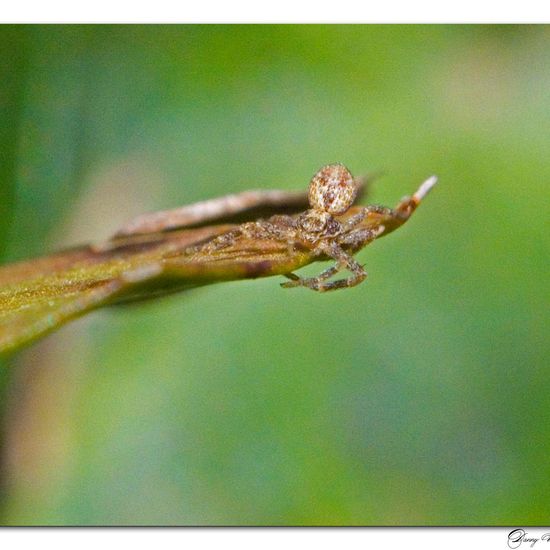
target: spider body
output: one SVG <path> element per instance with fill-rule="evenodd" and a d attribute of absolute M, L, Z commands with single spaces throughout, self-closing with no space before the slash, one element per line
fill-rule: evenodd
<path fill-rule="evenodd" d="M 338 263 L 316 277 L 310 278 L 301 278 L 293 274 L 286 275 L 291 280 L 281 285 L 286 288 L 302 286 L 321 292 L 356 285 L 365 279 L 367 274 L 362 266 L 344 248 L 352 247 L 360 241 L 365 243 L 377 235 L 366 229 L 356 231 L 356 227 L 365 217 L 368 209 L 362 209 L 358 214 L 343 222 L 339 221 L 335 217 L 346 213 L 352 205 L 357 195 L 358 187 L 353 177 L 347 168 L 340 164 L 331 164 L 323 167 L 314 175 L 309 184 L 308 197 L 311 208 L 299 216 L 295 222 L 295 239 L 308 244 L 311 248 L 314 255 L 323 255 L 333 259 Z M 346 279 L 330 282 L 326 280 L 343 269 L 348 270 L 353 274 Z"/>

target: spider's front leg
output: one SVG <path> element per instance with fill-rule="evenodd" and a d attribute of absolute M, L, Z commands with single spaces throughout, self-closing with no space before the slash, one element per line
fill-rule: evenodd
<path fill-rule="evenodd" d="M 319 292 L 322 292 L 355 286 L 361 282 L 366 278 L 367 274 L 363 267 L 351 255 L 345 252 L 336 242 L 319 244 L 319 253 L 323 253 L 328 256 L 334 259 L 337 263 L 324 271 L 316 277 L 310 278 L 301 278 L 294 274 L 285 275 L 291 280 L 280 285 L 286 288 L 291 288 L 299 286 L 303 286 Z M 344 269 L 348 270 L 353 274 L 348 278 L 330 282 L 325 281 Z"/>
<path fill-rule="evenodd" d="M 338 242 L 342 246 L 356 250 L 365 246 L 374 240 L 386 230 L 383 224 L 373 228 L 358 228 L 347 233 L 341 236 Z"/>
<path fill-rule="evenodd" d="M 369 206 L 362 207 L 360 211 L 342 222 L 342 234 L 348 234 L 370 214 L 377 214 L 381 216 L 391 217 L 395 217 L 398 215 L 390 208 L 378 205 L 367 205 Z"/>

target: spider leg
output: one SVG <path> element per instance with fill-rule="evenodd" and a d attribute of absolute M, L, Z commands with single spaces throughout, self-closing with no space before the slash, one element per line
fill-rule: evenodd
<path fill-rule="evenodd" d="M 200 244 L 187 250 L 187 252 L 214 252 L 228 247 L 234 244 L 237 239 L 243 235 L 243 231 L 240 229 L 235 229 L 217 236 L 213 239 L 204 244 Z"/>
<path fill-rule="evenodd" d="M 337 273 L 342 269 L 336 265 L 335 265 L 328 268 L 321 273 L 317 277 L 311 278 L 302 278 L 297 275 L 293 273 L 284 274 L 284 276 L 291 280 L 281 284 L 282 287 L 287 288 L 292 288 L 298 286 L 304 286 L 311 287 L 310 285 L 314 286 L 317 282 L 322 281 L 328 279 Z"/>
<path fill-rule="evenodd" d="M 349 232 L 359 224 L 371 213 L 378 214 L 384 216 L 395 216 L 395 212 L 390 208 L 378 205 L 367 205 L 369 206 L 362 207 L 360 211 L 341 223 L 342 225 L 342 233 L 345 234 Z"/>
<path fill-rule="evenodd" d="M 385 229 L 382 225 L 375 228 L 362 228 L 353 230 L 341 236 L 338 243 L 346 247 L 350 247 L 354 249 L 362 247 L 377 238 Z"/>
<path fill-rule="evenodd" d="M 323 253 L 337 261 L 336 265 L 329 268 L 322 272 L 319 276 L 311 278 L 301 278 L 294 274 L 287 275 L 292 280 L 280 285 L 286 288 L 290 288 L 299 286 L 303 286 L 319 292 L 322 292 L 355 286 L 361 282 L 366 278 L 367 274 L 363 267 L 351 255 L 346 252 L 336 243 L 321 245 Z M 353 274 L 349 277 L 341 280 L 329 282 L 323 282 L 343 269 L 347 269 Z"/>
<path fill-rule="evenodd" d="M 344 233 L 347 232 L 363 221 L 366 216 L 368 212 L 368 206 L 367 208 L 363 208 L 356 214 L 350 217 L 346 220 L 342 222 L 342 230 Z"/>
<path fill-rule="evenodd" d="M 339 244 L 333 243 L 327 248 L 326 253 L 338 262 L 339 270 L 345 268 L 353 274 L 349 277 L 341 280 L 326 283 L 319 285 L 318 291 L 326 291 L 355 286 L 363 281 L 367 277 L 367 273 L 361 264 L 360 265 L 353 256 L 342 249 Z"/>
<path fill-rule="evenodd" d="M 288 242 L 289 250 L 290 254 L 293 250 L 294 243 L 289 241 L 292 231 L 291 218 L 283 216 L 278 216 L 279 224 L 273 223 L 269 221 L 249 222 L 242 224 L 237 228 L 226 233 L 221 234 L 205 244 L 191 249 L 194 251 L 200 251 L 213 252 L 234 245 L 236 240 L 243 238 L 258 240 L 265 239 L 272 239 L 280 241 Z M 282 223 L 286 221 L 286 226 Z"/>

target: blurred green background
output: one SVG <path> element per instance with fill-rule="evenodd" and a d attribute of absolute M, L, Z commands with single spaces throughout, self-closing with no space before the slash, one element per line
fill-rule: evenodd
<path fill-rule="evenodd" d="M 371 275 L 361 286 L 327 295 L 279 288 L 280 277 L 220 284 L 150 302 L 92 313 L 3 361 L 0 377 L 2 401 L 0 484 L 1 524 L 458 525 L 547 523 L 550 512 L 550 435 L 548 233 L 550 93 L 550 27 L 538 26 L 251 26 L 4 26 L 0 28 L 0 252 L 4 263 L 103 238 L 133 215 L 251 188 L 303 189 L 320 165 L 342 161 L 356 174 L 381 170 L 386 174 L 373 185 L 370 201 L 393 205 L 434 172 L 441 182 L 406 226 L 357 255 Z M 323 266 L 315 263 L 303 272 L 316 274 Z"/>

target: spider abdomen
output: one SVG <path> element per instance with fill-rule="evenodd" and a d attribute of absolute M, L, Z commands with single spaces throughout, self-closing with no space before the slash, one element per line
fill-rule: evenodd
<path fill-rule="evenodd" d="M 356 197 L 358 189 L 355 183 L 352 175 L 344 165 L 340 164 L 331 164 L 323 167 L 314 175 L 309 185 L 309 189 L 308 196 L 310 205 L 313 209 L 327 212 L 332 215 L 340 215 L 345 213 L 352 205 Z"/>

